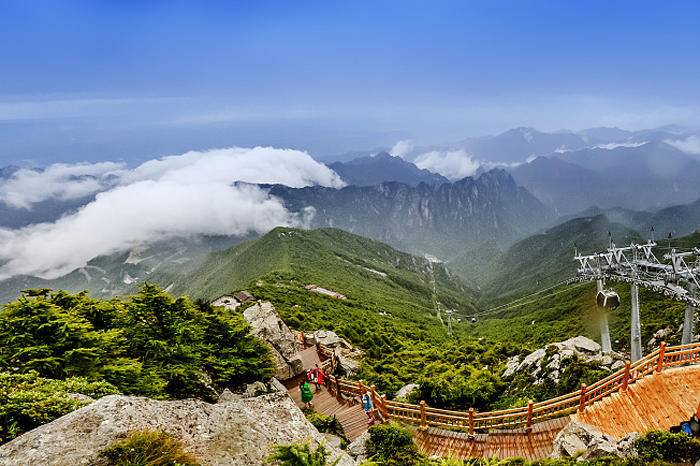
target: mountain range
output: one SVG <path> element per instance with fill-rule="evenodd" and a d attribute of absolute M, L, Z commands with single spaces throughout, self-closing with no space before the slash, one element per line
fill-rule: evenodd
<path fill-rule="evenodd" d="M 556 154 L 546 157 L 539 157 L 532 161 L 509 169 L 517 183 L 526 188 L 539 199 L 553 208 L 561 215 L 574 213 L 595 205 L 602 208 L 619 207 L 636 210 L 659 209 L 670 205 L 690 203 L 700 198 L 700 160 L 663 142 L 651 142 L 631 147 L 620 146 L 612 149 L 590 148 Z"/>
<path fill-rule="evenodd" d="M 476 178 L 468 177 L 453 183 L 447 183 L 436 186 L 424 184 L 413 186 L 404 183 L 388 182 L 366 187 L 350 186 L 340 189 L 320 187 L 293 188 L 277 185 L 270 187 L 270 193 L 284 201 L 286 207 L 295 213 L 312 207 L 314 213 L 310 222 L 310 228 L 330 227 L 338 228 L 389 244 L 399 249 L 423 255 L 428 254 L 445 260 L 468 247 L 477 245 L 487 237 L 501 244 L 507 244 L 537 230 L 553 220 L 553 212 L 524 189 L 518 186 L 510 175 L 502 169 L 494 169 Z"/>

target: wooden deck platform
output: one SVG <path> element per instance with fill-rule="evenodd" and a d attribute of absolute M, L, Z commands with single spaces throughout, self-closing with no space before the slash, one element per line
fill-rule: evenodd
<path fill-rule="evenodd" d="M 586 408 L 583 413 L 577 413 L 573 417 L 619 440 L 631 432 L 643 433 L 652 430 L 667 430 L 672 426 L 690 418 L 700 404 L 700 366 L 688 366 L 677 368 L 671 368 L 644 378 L 629 386 L 626 392 L 618 392 Z"/>

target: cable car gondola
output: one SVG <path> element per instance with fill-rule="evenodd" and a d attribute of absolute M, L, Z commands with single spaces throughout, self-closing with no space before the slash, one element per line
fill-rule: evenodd
<path fill-rule="evenodd" d="M 618 294 L 614 291 L 610 290 L 602 290 L 597 293 L 596 300 L 598 306 L 603 308 L 613 310 L 619 307 L 620 303 L 620 298 Z"/>

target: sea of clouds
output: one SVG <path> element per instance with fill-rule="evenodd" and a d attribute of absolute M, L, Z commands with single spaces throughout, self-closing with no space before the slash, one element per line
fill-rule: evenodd
<path fill-rule="evenodd" d="M 235 147 L 205 151 L 194 151 L 148 161 L 134 168 L 114 162 L 51 165 L 44 170 L 21 169 L 5 180 L 0 180 L 0 201 L 15 209 L 31 209 L 36 203 L 54 200 L 66 201 L 94 196 L 94 200 L 54 222 L 29 225 L 19 229 L 0 229 L 0 279 L 22 274 L 51 278 L 58 277 L 86 264 L 91 258 L 125 250 L 143 243 L 197 235 L 243 235 L 253 232 L 263 233 L 277 226 L 302 226 L 305 220 L 289 212 L 280 201 L 259 187 L 236 182 L 287 185 L 293 187 L 315 185 L 342 187 L 343 183 L 337 174 L 302 151 L 266 147 L 244 148 Z"/>

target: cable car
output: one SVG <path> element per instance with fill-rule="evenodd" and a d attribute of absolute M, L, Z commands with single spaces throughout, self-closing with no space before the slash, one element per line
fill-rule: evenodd
<path fill-rule="evenodd" d="M 618 294 L 614 291 L 610 290 L 602 290 L 597 293 L 596 300 L 598 306 L 603 308 L 613 310 L 619 307 L 620 303 L 620 298 Z"/>

